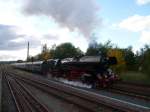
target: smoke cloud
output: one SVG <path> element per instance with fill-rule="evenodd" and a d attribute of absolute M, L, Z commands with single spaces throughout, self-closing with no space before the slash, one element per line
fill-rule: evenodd
<path fill-rule="evenodd" d="M 99 9 L 96 0 L 27 0 L 24 7 L 24 12 L 29 15 L 45 15 L 55 20 L 55 22 L 64 27 L 67 27 L 72 31 L 76 30 L 82 33 L 84 36 L 89 37 L 92 32 L 93 28 L 94 29 L 98 22 L 97 12 Z"/>

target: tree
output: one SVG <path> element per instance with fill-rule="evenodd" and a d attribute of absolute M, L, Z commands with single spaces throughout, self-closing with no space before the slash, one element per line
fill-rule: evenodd
<path fill-rule="evenodd" d="M 113 43 L 112 45 L 111 41 L 108 40 L 107 42 L 103 44 L 101 43 L 98 44 L 98 43 L 94 41 L 91 43 L 90 43 L 88 48 L 86 52 L 86 55 L 101 55 L 106 56 L 109 49 L 113 48 Z"/>
<path fill-rule="evenodd" d="M 93 41 L 94 42 L 90 43 L 88 48 L 86 52 L 86 55 L 99 55 L 99 50 L 97 42 Z"/>
<path fill-rule="evenodd" d="M 143 50 L 142 48 L 142 52 L 141 56 L 142 54 L 141 58 L 142 56 L 141 63 L 142 71 L 147 74 L 149 74 L 150 74 L 150 47 L 147 45 L 146 44 Z M 149 76 L 150 76 L 150 75 L 149 75 Z"/>
<path fill-rule="evenodd" d="M 126 64 L 127 70 L 135 70 L 136 68 L 136 58 L 132 50 L 132 47 L 131 46 L 123 50 L 125 56 L 124 57 Z"/>
<path fill-rule="evenodd" d="M 52 60 L 55 56 L 55 54 L 56 44 L 52 45 L 52 46 L 49 51 L 50 57 Z"/>
<path fill-rule="evenodd" d="M 101 55 L 106 56 L 107 56 L 108 51 L 111 49 L 113 49 L 113 43 L 112 45 L 111 41 L 108 40 L 106 43 L 102 44 L 100 42 L 99 46 L 99 50 Z"/>
<path fill-rule="evenodd" d="M 124 72 L 126 69 L 126 62 L 125 62 L 123 49 L 117 48 L 112 48 L 114 49 L 109 49 L 109 51 L 107 53 L 108 56 L 111 57 L 116 57 L 117 61 L 117 65 L 112 66 L 113 70 L 117 72 L 118 73 Z"/>
<path fill-rule="evenodd" d="M 70 43 L 62 43 L 64 44 L 60 44 L 59 47 L 58 45 L 54 51 L 54 58 L 58 58 L 62 59 L 65 58 L 78 56 L 83 54 L 83 53 L 79 48 L 75 48 L 75 46 L 74 46 Z"/>
<path fill-rule="evenodd" d="M 42 60 L 46 60 L 50 58 L 49 49 L 47 48 L 47 44 L 44 44 L 42 48 L 41 56 Z"/>

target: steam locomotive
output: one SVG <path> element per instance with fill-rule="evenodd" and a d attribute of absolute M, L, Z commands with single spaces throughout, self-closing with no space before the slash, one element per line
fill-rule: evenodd
<path fill-rule="evenodd" d="M 17 68 L 22 69 L 34 72 L 38 72 L 45 76 L 50 73 L 52 77 L 60 78 L 60 77 L 65 79 L 74 81 L 75 80 L 83 82 L 81 83 L 91 84 L 93 88 L 94 87 L 103 87 L 101 88 L 107 87 L 113 83 L 118 79 L 117 75 L 114 74 L 110 68 L 111 65 L 113 65 L 117 64 L 117 60 L 115 57 L 111 57 L 93 56 L 85 56 L 81 57 L 70 58 L 60 59 L 51 59 L 43 61 L 34 62 L 20 63 L 16 63 L 12 65 L 16 67 Z"/>

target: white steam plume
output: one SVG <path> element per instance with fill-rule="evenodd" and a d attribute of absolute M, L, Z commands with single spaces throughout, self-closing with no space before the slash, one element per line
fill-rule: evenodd
<path fill-rule="evenodd" d="M 56 22 L 62 26 L 67 27 L 71 30 L 77 30 L 84 34 L 84 36 L 88 36 L 89 37 L 92 32 L 93 28 L 94 29 L 98 22 L 97 12 L 99 9 L 96 0 L 27 0 L 27 1 L 24 8 L 25 13 L 29 14 L 30 15 L 46 15 L 54 19 L 55 21 Z"/>

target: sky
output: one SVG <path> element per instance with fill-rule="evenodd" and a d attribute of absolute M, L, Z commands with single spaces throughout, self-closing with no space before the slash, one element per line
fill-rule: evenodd
<path fill-rule="evenodd" d="M 81 50 L 85 52 L 87 48 L 89 43 L 94 40 L 100 43 L 104 43 L 109 40 L 113 43 L 117 45 L 118 47 L 125 48 L 132 45 L 134 51 L 138 50 L 146 44 L 150 44 L 150 0 L 64 0 L 4 0 L 0 0 L 0 61 L 9 60 L 17 60 L 21 59 L 25 61 L 27 53 L 27 42 L 30 41 L 30 56 L 33 56 L 41 52 L 41 48 L 43 44 L 47 44 L 49 48 L 50 47 L 55 44 L 58 45 L 65 42 L 71 42 L 75 47 L 79 47 Z"/>

